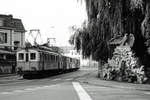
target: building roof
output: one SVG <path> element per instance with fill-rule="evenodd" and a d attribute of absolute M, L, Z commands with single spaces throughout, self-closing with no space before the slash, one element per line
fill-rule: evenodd
<path fill-rule="evenodd" d="M 13 25 L 16 31 L 25 31 L 25 29 L 21 20 L 22 19 L 13 19 L 13 23 L 15 23 Z"/>
<path fill-rule="evenodd" d="M 12 18 L 14 17 L 11 15 L 1 15 L 0 13 L 0 19 L 3 20 L 3 26 L 0 26 L 0 28 L 8 28 L 16 30 L 14 31 L 25 32 L 25 29 L 21 20 L 21 19 Z"/>

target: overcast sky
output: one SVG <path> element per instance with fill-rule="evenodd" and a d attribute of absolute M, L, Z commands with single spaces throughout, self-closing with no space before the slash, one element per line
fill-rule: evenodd
<path fill-rule="evenodd" d="M 30 29 L 40 29 L 41 34 L 42 36 L 43 42 L 46 42 L 47 38 L 48 37 L 52 37 L 56 38 L 57 45 L 64 45 L 62 46 L 68 45 L 68 41 L 69 37 L 71 34 L 69 31 L 69 27 L 75 25 L 80 26 L 86 18 L 86 14 L 85 7 L 84 3 L 77 3 L 77 0 L 2 0 L 0 10 L 1 14 L 12 14 L 14 18 L 21 18 L 24 25 L 26 30 L 27 30 L 26 34 L 28 34 Z"/>

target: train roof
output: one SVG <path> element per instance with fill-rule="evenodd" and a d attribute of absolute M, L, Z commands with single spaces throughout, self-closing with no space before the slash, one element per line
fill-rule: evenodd
<path fill-rule="evenodd" d="M 66 58 L 77 59 L 79 60 L 79 58 L 72 57 L 64 55 L 61 55 Z"/>
<path fill-rule="evenodd" d="M 51 48 L 46 47 L 42 46 L 38 47 L 32 46 L 34 47 L 23 48 L 18 50 L 17 52 L 19 52 L 23 50 L 27 51 L 30 50 L 35 50 L 39 52 L 51 53 L 57 55 L 61 55 L 61 54 L 55 51 Z"/>

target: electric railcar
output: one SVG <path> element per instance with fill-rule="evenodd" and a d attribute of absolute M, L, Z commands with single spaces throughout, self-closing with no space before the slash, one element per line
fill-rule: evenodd
<path fill-rule="evenodd" d="M 61 55 L 61 54 L 48 49 L 33 48 L 29 48 L 27 49 L 22 49 L 18 51 L 17 52 L 17 70 L 18 74 L 22 75 L 23 77 L 27 75 L 30 76 L 30 75 L 43 74 L 54 74 L 66 72 L 70 71 L 74 71 L 78 69 L 79 69 L 80 63 L 79 59 L 72 58 Z"/>

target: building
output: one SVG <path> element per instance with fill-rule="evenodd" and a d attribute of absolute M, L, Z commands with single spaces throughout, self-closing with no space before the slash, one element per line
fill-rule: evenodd
<path fill-rule="evenodd" d="M 7 47 L 11 47 L 11 49 L 16 49 L 13 47 L 20 47 L 20 46 L 24 47 L 25 45 L 25 29 L 22 23 L 21 19 L 12 18 L 14 17 L 11 15 L 0 15 L 0 47 L 2 48 Z"/>
<path fill-rule="evenodd" d="M 14 71 L 15 70 L 14 65 L 15 67 L 15 50 L 19 47 L 25 47 L 25 29 L 22 23 L 21 19 L 13 18 L 13 16 L 11 15 L 0 15 L 0 73 L 10 73 Z"/>
<path fill-rule="evenodd" d="M 81 56 L 79 52 L 76 51 L 78 50 L 75 50 L 73 46 L 62 46 L 64 47 L 60 47 L 63 51 L 63 55 L 66 56 L 79 59 L 81 58 Z"/>

